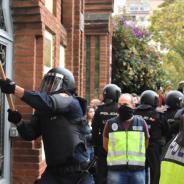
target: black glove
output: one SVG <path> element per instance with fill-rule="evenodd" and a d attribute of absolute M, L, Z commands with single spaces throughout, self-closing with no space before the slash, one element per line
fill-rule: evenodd
<path fill-rule="evenodd" d="M 15 92 L 15 86 L 16 86 L 15 82 L 14 82 L 7 78 L 6 80 L 0 79 L 0 87 L 3 93 L 12 94 Z"/>
<path fill-rule="evenodd" d="M 21 121 L 22 117 L 21 113 L 17 111 L 13 111 L 10 109 L 8 109 L 8 121 L 16 125 L 17 124 Z"/>

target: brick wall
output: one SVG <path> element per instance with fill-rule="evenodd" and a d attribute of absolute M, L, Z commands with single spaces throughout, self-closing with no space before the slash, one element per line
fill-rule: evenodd
<path fill-rule="evenodd" d="M 67 1 L 69 0 L 64 0 L 64 15 L 64 20 L 63 24 L 67 31 L 67 38 L 66 57 L 66 67 L 68 68 L 73 72 L 76 82 L 77 91 L 79 95 L 84 96 L 84 85 L 83 80 L 85 76 L 84 75 L 84 33 L 80 28 L 80 15 L 85 13 L 84 12 L 84 8 L 85 4 L 84 5 L 84 0 L 73 0 Z"/>
<path fill-rule="evenodd" d="M 111 59 L 112 37 L 112 23 L 111 14 L 113 10 L 113 0 L 86 0 L 85 3 L 85 32 L 86 36 L 90 36 L 91 42 L 90 40 L 91 45 L 90 54 L 91 55 L 90 62 L 90 99 L 96 98 L 95 93 L 95 79 L 94 75 L 95 71 L 95 48 L 96 50 L 95 41 L 96 37 L 99 37 L 100 41 L 100 67 L 99 94 L 99 98 L 102 99 L 102 92 L 105 85 L 111 82 Z"/>
<path fill-rule="evenodd" d="M 111 35 L 109 27 L 110 23 L 110 12 L 112 12 L 112 0 L 98 0 L 100 1 L 86 0 L 87 5 L 84 0 L 63 0 L 62 9 L 61 8 L 61 0 L 54 0 L 54 13 L 49 12 L 45 6 L 45 0 L 12 0 L 13 20 L 15 34 L 14 43 L 14 78 L 15 82 L 29 90 L 34 90 L 38 88 L 43 75 L 44 32 L 46 30 L 54 35 L 54 64 L 56 67 L 59 63 L 60 51 L 59 49 L 61 44 L 66 48 L 65 52 L 66 68 L 70 69 L 74 74 L 76 80 L 78 93 L 80 95 L 85 96 L 85 69 L 86 65 L 85 60 L 85 32 L 80 28 L 81 15 L 88 11 L 93 13 L 100 12 L 98 6 L 102 8 L 101 12 L 108 14 L 108 19 L 98 28 L 95 24 L 87 30 L 86 34 L 90 35 L 92 44 L 91 53 L 95 52 L 95 45 L 94 41 L 96 36 L 100 36 L 100 94 L 105 84 L 109 82 L 109 46 L 111 42 Z M 42 157 L 43 150 L 41 144 L 41 140 L 26 142 L 19 138 L 12 139 L 12 184 L 32 184 L 35 179 L 40 176 L 46 166 L 45 161 Z M 16 107 L 22 114 L 27 119 L 34 110 L 18 99 L 15 99 Z M 94 81 L 92 77 L 90 84 L 91 86 L 91 93 L 94 94 Z M 91 76 L 94 76 L 95 69 L 91 61 Z M 63 17 L 62 24 L 61 23 L 61 17 Z M 89 10 L 91 5 L 92 10 Z M 88 9 L 85 9 L 86 5 Z"/>
<path fill-rule="evenodd" d="M 52 33 L 55 37 L 54 46 L 54 63 L 56 67 L 59 63 L 60 50 L 60 45 L 66 46 L 67 40 L 67 34 L 65 29 L 61 23 L 61 0 L 54 1 L 54 12 L 53 14 L 44 6 L 45 0 L 28 0 L 24 1 L 16 0 L 12 0 L 13 20 L 15 32 L 14 45 L 14 79 L 16 83 L 22 86 L 26 89 L 33 90 L 38 88 L 43 75 L 43 47 L 44 35 L 45 29 Z M 20 138 L 14 138 L 12 141 L 12 184 L 32 184 L 34 180 L 40 176 L 46 166 L 45 161 L 42 157 L 43 150 L 41 144 L 41 139 L 34 141 L 28 142 L 24 141 Z M 22 113 L 25 118 L 28 118 L 29 114 L 33 112 L 31 108 L 18 99 L 15 99 L 16 107 Z"/>
<path fill-rule="evenodd" d="M 92 12 L 92 13 L 96 12 L 97 14 L 97 12 L 102 13 L 107 13 L 111 14 L 113 10 L 114 0 L 86 0 L 85 3 L 86 7 L 86 11 L 88 12 Z"/>

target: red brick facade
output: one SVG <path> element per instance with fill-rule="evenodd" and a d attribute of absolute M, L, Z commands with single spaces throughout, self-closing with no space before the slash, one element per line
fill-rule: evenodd
<path fill-rule="evenodd" d="M 103 89 L 106 84 L 111 82 L 111 74 L 110 70 L 111 63 L 111 59 L 112 37 L 112 27 L 111 14 L 113 11 L 113 0 L 86 0 L 85 3 L 85 32 L 86 36 L 90 37 L 91 43 L 90 56 L 90 99 L 95 98 L 102 98 L 102 93 Z M 99 38 L 100 46 L 99 51 L 100 49 L 100 54 L 99 58 L 100 62 L 99 81 L 99 96 L 95 96 L 95 80 L 94 76 L 95 70 L 95 49 L 96 51 L 95 40 L 97 38 Z"/>
<path fill-rule="evenodd" d="M 78 93 L 80 95 L 85 96 L 86 69 L 85 54 L 85 41 L 86 35 L 90 36 L 91 42 L 91 68 L 90 72 L 91 76 L 90 83 L 90 98 L 94 98 L 94 75 L 95 69 L 94 67 L 95 37 L 99 35 L 100 51 L 100 89 L 100 93 L 106 83 L 110 82 L 110 69 L 111 27 L 111 20 L 110 15 L 112 12 L 113 0 L 62 0 L 53 0 L 54 4 L 53 14 L 45 6 L 45 0 L 27 0 L 23 1 L 17 0 L 12 0 L 13 19 L 14 29 L 14 79 L 19 85 L 23 86 L 27 89 L 33 90 L 38 88 L 44 72 L 43 70 L 44 62 L 44 32 L 47 30 L 54 35 L 54 65 L 58 67 L 60 60 L 60 44 L 65 48 L 65 66 L 73 72 L 76 80 Z M 19 138 L 14 138 L 12 145 L 12 184 L 32 184 L 35 179 L 38 178 L 45 168 L 45 162 L 42 156 L 43 149 L 42 148 L 41 140 L 26 142 Z M 33 110 L 18 99 L 15 99 L 17 109 L 21 111 L 26 118 Z M 83 20 L 86 15 L 85 13 L 92 14 L 105 14 L 106 16 L 101 18 L 101 24 L 95 23 L 98 20 L 93 20 L 87 26 L 89 20 L 85 18 L 85 26 Z"/>

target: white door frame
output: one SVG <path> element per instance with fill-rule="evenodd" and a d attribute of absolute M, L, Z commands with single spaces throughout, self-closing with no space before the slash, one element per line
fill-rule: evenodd
<path fill-rule="evenodd" d="M 12 78 L 12 67 L 13 49 L 13 43 L 12 24 L 11 17 L 9 0 L 2 0 L 2 4 L 5 22 L 6 27 L 6 31 L 0 29 L 0 43 L 6 46 L 6 75 L 8 78 Z M 7 110 L 9 106 L 8 105 L 7 100 L 5 100 L 4 121 L 4 164 L 3 172 L 4 170 L 3 178 L 0 178 L 0 184 L 10 184 L 11 182 L 11 178 L 10 174 L 11 168 L 11 154 L 10 142 L 9 131 L 11 126 L 7 118 Z"/>

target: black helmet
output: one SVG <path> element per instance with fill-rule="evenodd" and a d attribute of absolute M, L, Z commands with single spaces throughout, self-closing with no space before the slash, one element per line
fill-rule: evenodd
<path fill-rule="evenodd" d="M 103 97 L 104 101 L 109 101 L 109 100 L 113 102 L 118 102 L 118 100 L 121 94 L 121 90 L 117 85 L 113 84 L 108 84 L 104 87 L 103 92 Z"/>
<path fill-rule="evenodd" d="M 171 90 L 173 91 L 169 91 L 166 95 L 165 102 L 166 105 L 173 109 L 177 109 L 182 107 L 182 105 L 184 97 L 183 93 L 180 93 L 182 92 L 175 90 Z"/>
<path fill-rule="evenodd" d="M 141 95 L 140 100 L 140 104 L 149 105 L 153 107 L 154 108 L 156 108 L 159 104 L 159 96 L 155 91 L 149 90 L 144 91 Z"/>
<path fill-rule="evenodd" d="M 43 79 L 41 84 L 40 89 L 41 92 L 45 92 L 49 94 L 54 94 L 63 92 L 73 94 L 75 91 L 75 80 L 73 74 L 68 70 L 67 69 L 58 67 L 59 68 L 54 68 L 48 71 L 45 75 Z"/>

